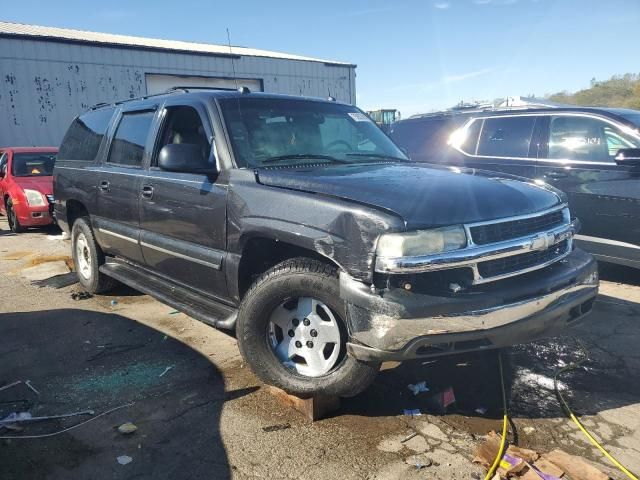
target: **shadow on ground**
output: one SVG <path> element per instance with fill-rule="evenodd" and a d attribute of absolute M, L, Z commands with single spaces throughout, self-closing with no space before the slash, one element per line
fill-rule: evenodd
<path fill-rule="evenodd" d="M 67 433 L 43 439 L 1 440 L 0 457 L 3 479 L 45 478 L 50 479 L 85 478 L 200 478 L 225 479 L 230 477 L 230 470 L 219 430 L 220 413 L 225 400 L 244 395 L 254 389 L 225 392 L 222 375 L 207 359 L 188 347 L 154 330 L 118 315 L 81 310 L 62 309 L 37 312 L 0 314 L 0 385 L 28 378 L 40 393 L 35 393 L 22 384 L 0 392 L 0 419 L 12 411 L 29 411 L 35 416 L 51 415 L 91 409 L 98 413 L 129 403 L 133 404 Z M 89 417 L 76 417 L 68 419 L 31 423 L 20 434 L 1 430 L 0 435 L 35 435 L 49 433 L 75 424 Z M 128 421 L 137 425 L 139 430 L 127 437 L 113 428 Z M 120 465 L 116 458 L 123 455 L 131 457 L 132 463 Z"/>
<path fill-rule="evenodd" d="M 586 354 L 590 358 L 579 368 L 559 376 L 559 387 L 578 414 L 592 415 L 604 410 L 640 403 L 640 383 L 630 380 L 640 378 L 640 353 L 636 342 L 640 335 L 640 325 L 636 320 L 640 314 L 640 305 L 600 295 L 592 313 L 582 321 L 566 331 L 566 335 L 514 347 L 503 351 L 504 377 L 511 417 L 518 419 L 559 418 L 565 415 L 555 394 L 553 377 L 556 370 L 580 359 Z M 434 414 L 444 414 L 435 407 L 431 394 L 452 386 L 455 393 L 456 405 L 448 409 L 442 419 L 474 433 L 485 433 L 488 429 L 500 427 L 495 421 L 502 418 L 502 403 L 497 351 L 479 353 L 442 357 L 438 359 L 408 362 L 383 370 L 373 386 L 361 395 L 343 402 L 342 413 L 367 416 L 401 415 L 404 409 L 415 409 Z M 414 396 L 407 386 L 424 380 L 431 391 Z"/>

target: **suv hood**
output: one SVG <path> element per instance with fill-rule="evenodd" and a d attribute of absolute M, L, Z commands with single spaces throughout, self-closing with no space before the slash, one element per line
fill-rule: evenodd
<path fill-rule="evenodd" d="M 349 165 L 287 169 L 257 169 L 256 174 L 258 182 L 264 185 L 326 195 L 348 200 L 393 212 L 403 218 L 408 229 L 424 228 L 474 222 L 528 214 L 548 209 L 563 203 L 562 193 L 547 185 L 537 185 L 524 179 L 478 170 L 428 166 L 420 164 L 394 164 Z"/>
<path fill-rule="evenodd" d="M 29 189 L 36 190 L 46 195 L 51 195 L 53 192 L 53 176 L 33 176 L 31 177 L 13 177 L 15 183 L 23 189 Z"/>

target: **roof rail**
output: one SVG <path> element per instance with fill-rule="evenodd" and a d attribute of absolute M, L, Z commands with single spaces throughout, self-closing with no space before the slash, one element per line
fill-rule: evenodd
<path fill-rule="evenodd" d="M 187 93 L 192 90 L 212 90 L 233 91 L 237 90 L 234 88 L 218 87 L 198 86 L 173 86 L 168 89 L 165 93 L 172 93 L 181 91 Z"/>

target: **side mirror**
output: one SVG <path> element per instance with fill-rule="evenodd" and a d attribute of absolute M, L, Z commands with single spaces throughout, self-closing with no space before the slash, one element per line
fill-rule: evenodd
<path fill-rule="evenodd" d="M 615 157 L 616 164 L 623 166 L 627 166 L 640 167 L 640 148 L 626 148 L 624 149 L 619 149 Z"/>
<path fill-rule="evenodd" d="M 206 156 L 202 150 L 201 146 L 196 144 L 167 144 L 160 150 L 158 158 L 158 166 L 162 169 L 167 171 L 189 173 L 213 173 L 213 168 L 208 162 Z"/>

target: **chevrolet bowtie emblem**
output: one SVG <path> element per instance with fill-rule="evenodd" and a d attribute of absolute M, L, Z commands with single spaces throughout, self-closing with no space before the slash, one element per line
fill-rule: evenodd
<path fill-rule="evenodd" d="M 532 239 L 531 244 L 531 249 L 536 251 L 545 250 L 549 248 L 555 244 L 555 234 L 551 233 L 548 234 L 544 233 L 539 235 Z"/>

